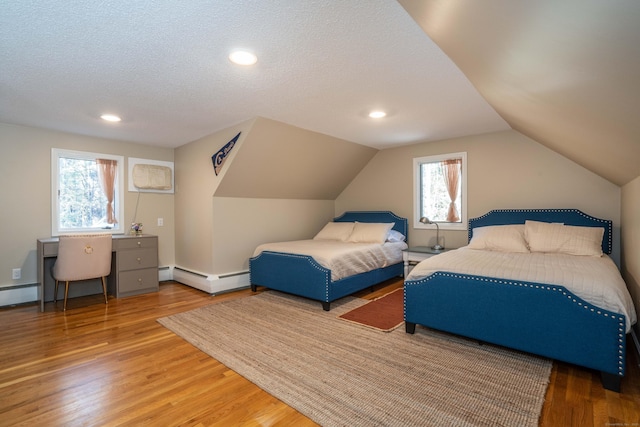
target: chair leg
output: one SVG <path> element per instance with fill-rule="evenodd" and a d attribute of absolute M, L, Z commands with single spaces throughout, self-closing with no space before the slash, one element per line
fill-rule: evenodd
<path fill-rule="evenodd" d="M 64 298 L 63 311 L 66 311 L 67 300 L 69 287 L 69 281 L 66 281 L 65 284 L 65 293 Z"/>
<path fill-rule="evenodd" d="M 55 280 L 55 288 L 54 293 L 53 300 L 54 304 L 57 300 L 58 288 L 59 281 L 57 280 Z"/>
<path fill-rule="evenodd" d="M 103 276 L 102 278 L 102 282 L 103 292 L 105 300 L 105 304 L 108 304 L 107 292 L 106 281 L 106 277 Z"/>

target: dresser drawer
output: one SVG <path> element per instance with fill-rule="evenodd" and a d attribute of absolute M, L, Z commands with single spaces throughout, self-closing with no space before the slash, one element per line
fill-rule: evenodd
<path fill-rule="evenodd" d="M 123 271 L 149 268 L 158 266 L 158 258 L 157 249 L 153 248 L 146 249 L 140 249 L 117 251 L 118 261 L 118 267 L 119 271 Z"/>
<path fill-rule="evenodd" d="M 58 243 L 57 241 L 55 242 L 47 242 L 42 244 L 43 252 L 43 256 L 46 257 L 53 257 L 57 255 L 58 251 Z"/>
<path fill-rule="evenodd" d="M 158 240 L 156 236 L 145 237 L 141 237 L 130 237 L 114 239 L 113 242 L 114 246 L 119 250 L 127 249 L 148 248 L 158 248 Z"/>
<path fill-rule="evenodd" d="M 133 295 L 139 293 L 151 292 L 158 291 L 159 287 L 158 276 L 158 268 L 147 268 L 138 270 L 119 272 L 119 292 L 122 296 Z"/>

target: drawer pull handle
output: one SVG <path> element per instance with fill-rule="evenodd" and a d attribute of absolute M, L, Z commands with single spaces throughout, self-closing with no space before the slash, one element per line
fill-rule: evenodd
<path fill-rule="evenodd" d="M 141 246 L 141 243 L 143 242 L 139 241 L 137 243 L 138 246 Z"/>
<path fill-rule="evenodd" d="M 140 284 L 142 282 L 142 278 L 139 278 L 138 281 Z"/>
<path fill-rule="evenodd" d="M 141 262 L 141 258 L 139 257 L 138 256 L 137 260 L 140 265 Z"/>

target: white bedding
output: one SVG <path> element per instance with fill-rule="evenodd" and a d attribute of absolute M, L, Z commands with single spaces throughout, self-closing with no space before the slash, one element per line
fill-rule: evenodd
<path fill-rule="evenodd" d="M 411 271 L 406 280 L 416 280 L 427 276 L 437 271 L 455 272 L 465 274 L 559 285 L 563 286 L 580 298 L 598 307 L 617 313 L 625 315 L 627 323 L 627 333 L 636 321 L 636 314 L 631 297 L 621 276 L 614 262 L 607 256 L 598 257 L 540 253 L 511 253 L 471 249 L 464 247 L 457 250 L 449 251 L 422 261 Z"/>
<path fill-rule="evenodd" d="M 402 251 L 407 248 L 406 242 L 387 242 L 383 244 L 375 243 L 355 243 L 330 240 L 302 240 L 285 242 L 268 243 L 258 246 L 254 252 L 254 257 L 265 251 L 291 253 L 311 256 L 317 262 L 324 267 L 330 269 L 332 282 L 349 276 L 392 265 L 402 261 Z"/>

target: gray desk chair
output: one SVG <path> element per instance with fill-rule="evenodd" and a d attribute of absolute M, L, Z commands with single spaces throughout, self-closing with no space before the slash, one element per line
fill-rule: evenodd
<path fill-rule="evenodd" d="M 110 274 L 112 255 L 112 234 L 84 234 L 82 235 L 60 235 L 57 259 L 51 271 L 55 282 L 54 302 L 56 302 L 58 291 L 58 285 L 60 281 L 65 281 L 65 290 L 63 311 L 66 311 L 68 292 L 70 281 L 78 281 L 92 279 L 100 277 L 102 281 L 103 292 L 106 304 L 108 303 L 107 296 L 106 277 Z"/>

